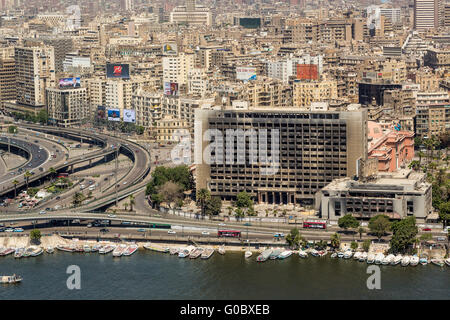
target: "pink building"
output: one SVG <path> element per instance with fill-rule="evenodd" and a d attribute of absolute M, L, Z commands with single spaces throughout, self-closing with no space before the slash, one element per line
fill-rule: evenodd
<path fill-rule="evenodd" d="M 414 133 L 409 131 L 399 131 L 395 130 L 393 125 L 368 121 L 368 139 L 369 143 L 368 150 L 368 158 L 376 158 L 378 161 L 378 172 L 392 172 L 402 167 L 406 167 L 413 158 L 414 156 Z"/>

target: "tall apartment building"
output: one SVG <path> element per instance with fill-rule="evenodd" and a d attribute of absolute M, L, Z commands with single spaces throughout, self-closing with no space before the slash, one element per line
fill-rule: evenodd
<path fill-rule="evenodd" d="M 444 26 L 444 0 L 414 0 L 414 29 L 418 30 L 435 29 Z"/>
<path fill-rule="evenodd" d="M 446 132 L 450 127 L 450 100 L 448 92 L 441 91 L 443 92 L 418 92 L 416 100 L 416 136 L 423 137 L 439 136 L 441 134 Z"/>
<path fill-rule="evenodd" d="M 212 26 L 212 15 L 208 8 L 204 7 L 205 6 L 196 5 L 195 0 L 186 0 L 186 4 L 183 6 L 176 6 L 170 14 L 170 22 L 175 23 L 179 23 L 193 25 L 199 25 Z"/>
<path fill-rule="evenodd" d="M 135 78 L 131 80 L 115 79 L 110 79 L 106 81 L 105 88 L 105 105 L 109 108 L 114 108 L 119 109 L 122 115 L 124 109 L 131 109 L 132 103 L 132 98 L 133 94 L 139 90 L 144 88 L 152 83 L 152 79 L 137 79 Z"/>
<path fill-rule="evenodd" d="M 293 87 L 293 105 L 297 107 L 306 107 L 310 106 L 314 102 L 324 102 L 338 99 L 337 80 L 320 80 L 318 81 L 295 81 Z"/>
<path fill-rule="evenodd" d="M 46 104 L 46 98 L 45 89 L 49 87 L 54 87 L 55 83 L 55 68 L 54 51 L 53 47 L 43 46 L 45 47 L 15 47 L 16 78 L 17 96 L 17 103 L 34 106 L 41 106 Z"/>
<path fill-rule="evenodd" d="M 176 56 L 165 56 L 162 58 L 163 74 L 163 82 L 171 82 L 178 83 L 178 85 L 187 84 L 188 76 L 188 72 L 195 68 L 195 57 L 194 53 L 189 53 L 181 52 Z"/>
<path fill-rule="evenodd" d="M 309 205 L 314 203 L 316 192 L 332 181 L 337 178 L 358 176 L 362 174 L 364 165 L 367 160 L 367 111 L 353 106 L 345 111 L 300 111 L 295 108 L 284 109 L 256 108 L 245 110 L 207 110 L 197 109 L 195 115 L 195 156 L 197 189 L 208 187 L 212 194 L 226 200 L 233 200 L 239 192 L 246 191 L 259 202 L 268 203 L 289 203 Z M 215 133 L 211 141 L 201 141 L 204 134 L 210 128 Z M 206 152 L 207 146 L 212 146 L 210 155 Z"/>
<path fill-rule="evenodd" d="M 450 2 L 448 2 L 445 4 L 444 13 L 444 26 L 449 27 L 450 27 Z"/>
<path fill-rule="evenodd" d="M 136 124 L 145 128 L 149 129 L 156 126 L 157 122 L 162 118 L 161 114 L 163 99 L 163 92 L 149 92 L 141 90 L 132 95 L 132 107 L 136 112 Z"/>
<path fill-rule="evenodd" d="M 16 90 L 16 77 L 15 66 L 14 51 L 14 47 L 9 47 L 0 49 L 0 102 L 16 100 L 17 93 Z"/>
<path fill-rule="evenodd" d="M 288 107 L 292 106 L 292 91 L 291 86 L 284 84 L 281 81 L 263 78 L 262 79 L 246 83 L 239 95 L 239 100 L 249 101 L 248 102 L 249 107 Z"/>
<path fill-rule="evenodd" d="M 89 107 L 87 96 L 87 89 L 85 88 L 66 89 L 52 88 L 47 88 L 47 97 L 48 101 L 47 106 L 47 110 L 49 119 L 49 123 L 59 126 L 65 127 L 69 127 L 82 124 L 84 121 L 88 120 L 90 116 Z"/>

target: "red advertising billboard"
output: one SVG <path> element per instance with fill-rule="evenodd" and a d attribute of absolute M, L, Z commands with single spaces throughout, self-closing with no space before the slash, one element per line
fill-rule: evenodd
<path fill-rule="evenodd" d="M 319 77 L 318 72 L 318 66 L 314 64 L 297 64 L 297 79 L 302 80 L 318 80 Z"/>

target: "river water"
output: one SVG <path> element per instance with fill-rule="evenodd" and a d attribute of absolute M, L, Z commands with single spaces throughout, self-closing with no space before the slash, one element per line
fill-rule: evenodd
<path fill-rule="evenodd" d="M 16 259 L 12 256 L 0 257 L 0 275 L 9 275 L 16 273 L 24 278 L 23 283 L 12 285 L 0 285 L 0 300 L 9 299 L 193 299 L 365 299 L 450 299 L 450 268 L 446 266 L 442 268 L 432 265 L 411 267 L 391 266 L 381 266 L 381 290 L 368 290 L 366 283 L 368 277 L 367 264 L 351 260 L 309 257 L 305 260 L 293 255 L 285 260 L 266 261 L 265 263 L 257 263 L 255 253 L 251 258 L 246 260 L 241 253 L 227 253 L 223 256 L 216 253 L 208 260 L 183 259 L 166 254 L 140 250 L 131 257 L 114 258 L 110 255 L 57 252 L 51 255 L 45 254 L 32 258 Z M 81 290 L 67 290 L 66 280 L 70 275 L 66 272 L 68 265 L 78 265 L 81 271 Z"/>

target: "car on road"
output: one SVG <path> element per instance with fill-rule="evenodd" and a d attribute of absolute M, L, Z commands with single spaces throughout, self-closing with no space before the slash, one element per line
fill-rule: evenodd
<path fill-rule="evenodd" d="M 169 230 L 168 233 L 169 234 L 175 234 L 177 233 L 173 230 Z"/>
<path fill-rule="evenodd" d="M 99 230 L 101 231 L 99 232 L 105 233 L 109 232 L 109 229 L 103 228 Z"/>
<path fill-rule="evenodd" d="M 87 226 L 87 228 L 91 228 L 92 226 L 92 224 L 90 222 Z"/>
<path fill-rule="evenodd" d="M 60 209 L 61 207 L 61 205 L 57 205 L 53 208 L 56 210 Z"/>
<path fill-rule="evenodd" d="M 276 238 L 280 238 L 284 237 L 284 234 L 282 233 L 275 233 L 274 236 Z"/>
<path fill-rule="evenodd" d="M 22 232 L 25 230 L 21 228 L 16 228 L 12 231 L 15 232 Z"/>
<path fill-rule="evenodd" d="M 38 213 L 41 214 L 46 214 L 46 211 L 44 210 L 42 210 Z"/>
<path fill-rule="evenodd" d="M 5 232 L 12 232 L 15 230 L 12 228 L 7 228 L 6 227 Z"/>
<path fill-rule="evenodd" d="M 145 232 L 148 231 L 144 228 L 140 228 L 136 231 L 141 232 Z"/>
<path fill-rule="evenodd" d="M 248 222 L 243 225 L 245 226 L 251 226 L 251 223 L 248 223 Z"/>
<path fill-rule="evenodd" d="M 115 218 L 117 216 L 113 214 L 108 214 L 108 217 L 113 218 Z"/>
<path fill-rule="evenodd" d="M 66 160 L 64 163 L 64 165 L 68 163 Z"/>
<path fill-rule="evenodd" d="M 58 196 L 57 195 L 56 200 L 59 200 L 60 198 L 60 196 Z"/>
<path fill-rule="evenodd" d="M 431 231 L 431 228 L 423 228 L 422 231 Z"/>
<path fill-rule="evenodd" d="M 222 223 L 220 223 L 219 226 L 226 226 L 226 224 Z"/>
<path fill-rule="evenodd" d="M 123 185 L 126 185 L 127 184 L 126 180 L 124 183 L 123 181 Z"/>
<path fill-rule="evenodd" d="M 437 241 L 446 241 L 446 238 L 444 237 L 437 237 L 437 239 L 436 237 Z"/>
<path fill-rule="evenodd" d="M 14 172 L 9 173 L 12 175 L 13 175 L 16 173 Z"/>
<path fill-rule="evenodd" d="M 203 230 L 202 235 L 210 235 L 210 233 L 206 231 L 204 231 Z"/>

